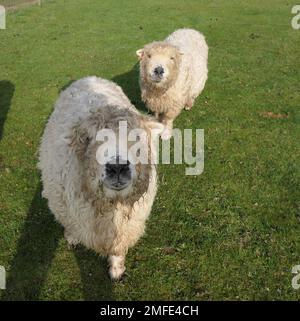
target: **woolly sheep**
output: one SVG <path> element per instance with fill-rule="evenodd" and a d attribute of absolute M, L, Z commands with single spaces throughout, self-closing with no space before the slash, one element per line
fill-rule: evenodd
<path fill-rule="evenodd" d="M 170 35 L 163 41 L 150 43 L 142 49 L 138 49 L 136 53 L 140 61 L 140 86 L 142 99 L 148 108 L 155 113 L 156 118 L 160 120 L 165 125 L 165 129 L 162 135 L 162 139 L 169 139 L 172 134 L 173 121 L 180 113 L 183 108 L 187 109 L 191 109 L 194 103 L 195 98 L 201 93 L 204 88 L 208 72 L 207 64 L 208 56 L 208 47 L 204 37 L 200 32 L 190 29 L 179 29 Z"/>
<path fill-rule="evenodd" d="M 130 102 L 120 87 L 110 81 L 95 77 L 88 77 L 77 81 L 61 93 L 54 110 L 46 126 L 41 142 L 39 167 L 42 173 L 43 191 L 43 196 L 48 199 L 49 206 L 58 221 L 64 226 L 66 239 L 71 246 L 80 243 L 102 255 L 108 256 L 109 266 L 109 273 L 112 279 L 120 279 L 125 270 L 125 256 L 129 248 L 133 246 L 144 233 L 145 223 L 150 213 L 157 188 L 156 168 L 154 164 L 113 164 L 107 163 L 101 166 L 95 156 L 101 143 L 96 138 L 97 132 L 104 128 L 118 132 L 119 121 L 126 121 L 128 129 L 144 128 L 150 138 L 150 131 L 154 128 L 163 131 L 163 125 L 140 114 Z M 148 142 L 151 153 L 153 153 L 153 137 Z"/>

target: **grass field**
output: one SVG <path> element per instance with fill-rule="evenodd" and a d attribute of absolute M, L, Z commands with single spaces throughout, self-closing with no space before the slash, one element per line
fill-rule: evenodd
<path fill-rule="evenodd" d="M 300 263 L 300 127 L 299 97 L 300 63 L 299 58 L 300 32 L 291 28 L 291 9 L 294 3 L 287 0 L 220 1 L 137 0 L 125 1 L 68 0 L 64 1 L 45 1 L 42 7 L 34 6 L 7 14 L 7 30 L 0 31 L 0 262 L 7 269 L 7 290 L 0 290 L 1 300 L 140 300 L 144 299 L 237 300 L 299 300 L 300 292 L 291 288 L 292 267 Z M 40 194 L 41 189 L 39 173 L 36 168 L 38 145 L 46 122 L 61 89 L 73 80 L 89 75 L 96 75 L 116 81 L 138 108 L 144 110 L 139 93 L 135 51 L 147 42 L 162 39 L 179 27 L 191 27 L 204 32 L 209 46 L 209 78 L 205 89 L 191 112 L 183 112 L 174 124 L 179 128 L 203 128 L 205 132 L 205 169 L 202 175 L 195 177 L 185 176 L 185 165 L 159 165 L 160 185 L 146 234 L 127 256 L 127 277 L 121 283 L 111 283 L 106 273 L 106 261 L 82 247 L 69 251 L 61 228 L 54 220 Z"/>

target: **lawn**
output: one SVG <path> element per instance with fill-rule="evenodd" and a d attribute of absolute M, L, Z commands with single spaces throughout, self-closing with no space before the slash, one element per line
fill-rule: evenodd
<path fill-rule="evenodd" d="M 300 300 L 300 292 L 291 288 L 292 267 L 300 263 L 300 123 L 299 98 L 300 63 L 299 59 L 300 33 L 290 26 L 292 1 L 266 0 L 241 1 L 167 0 L 98 1 L 94 0 L 44 1 L 43 6 L 33 6 L 7 14 L 7 30 L 0 30 L 0 264 L 7 269 L 7 290 L 0 290 L 1 300 L 140 300 L 145 299 L 182 300 Z M 70 251 L 63 237 L 63 230 L 54 220 L 40 194 L 41 188 L 39 172 L 36 168 L 38 145 L 46 122 L 61 89 L 74 80 L 89 75 L 96 75 L 116 81 L 138 108 L 144 110 L 140 97 L 135 51 L 149 41 L 162 39 L 179 27 L 192 27 L 204 33 L 210 48 L 209 59 L 209 78 L 204 92 L 197 100 L 192 112 L 183 112 L 174 123 L 177 128 L 203 128 L 205 133 L 205 167 L 202 176 L 185 176 L 185 165 L 159 165 L 159 189 L 145 235 L 127 256 L 127 276 L 121 283 L 111 283 L 106 272 L 106 261 L 82 247 Z"/>

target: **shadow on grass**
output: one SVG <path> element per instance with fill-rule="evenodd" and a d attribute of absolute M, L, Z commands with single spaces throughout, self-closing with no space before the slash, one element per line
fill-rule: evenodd
<path fill-rule="evenodd" d="M 136 63 L 131 70 L 123 74 L 121 74 L 112 78 L 112 81 L 116 82 L 122 89 L 126 95 L 130 100 L 135 107 L 142 112 L 147 113 L 149 112 L 145 105 L 144 104 L 141 100 L 141 97 L 139 85 L 139 65 L 140 64 Z"/>
<path fill-rule="evenodd" d="M 88 250 L 82 246 L 78 246 L 74 251 L 77 263 L 80 268 L 81 279 L 83 295 L 85 300 L 96 300 L 100 301 L 113 300 L 112 289 L 112 281 L 108 278 L 107 260 L 99 257 L 94 251 Z"/>
<path fill-rule="evenodd" d="M 1 82 L 0 80 L 0 140 L 1 140 L 3 136 L 4 126 L 11 103 L 12 98 L 14 94 L 15 87 L 11 82 L 6 80 L 2 80 Z"/>
<path fill-rule="evenodd" d="M 34 196 L 23 227 L 21 231 L 21 236 L 18 242 L 16 253 L 10 265 L 6 287 L 7 289 L 3 291 L 2 300 L 39 300 L 42 288 L 46 279 L 48 270 L 55 255 L 59 240 L 63 237 L 63 229 L 54 219 L 48 208 L 46 200 L 41 197 L 41 183 L 37 189 Z M 85 300 L 101 300 L 112 299 L 111 294 L 111 282 L 107 275 L 106 267 L 96 254 L 81 248 L 73 250 L 80 269 L 83 287 L 83 296 Z"/>

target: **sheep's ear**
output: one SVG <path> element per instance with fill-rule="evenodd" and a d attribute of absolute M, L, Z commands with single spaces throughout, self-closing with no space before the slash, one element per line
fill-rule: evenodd
<path fill-rule="evenodd" d="M 144 56 L 144 52 L 145 54 L 144 49 L 140 49 L 136 51 L 136 54 L 139 60 L 141 60 Z"/>

